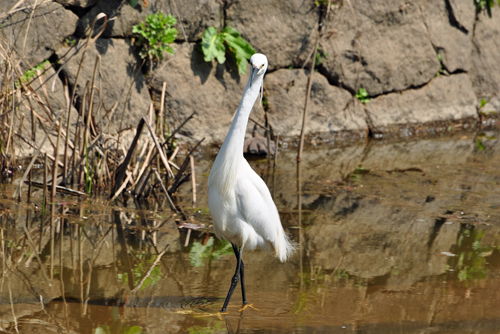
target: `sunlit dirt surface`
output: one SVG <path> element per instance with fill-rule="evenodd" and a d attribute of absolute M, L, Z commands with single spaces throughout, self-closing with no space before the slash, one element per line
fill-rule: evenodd
<path fill-rule="evenodd" d="M 29 202 L 25 193 L 21 203 L 11 199 L 16 182 L 1 187 L 0 212 L 1 241 L 0 330 L 10 333 L 420 333 L 498 333 L 500 326 L 500 153 L 496 132 L 475 136 L 467 133 L 460 136 L 400 143 L 370 142 L 366 145 L 337 149 L 326 143 L 308 149 L 301 164 L 301 218 L 299 222 L 296 153 L 291 146 L 280 154 L 277 167 L 267 167 L 267 160 L 252 159 L 251 164 L 269 185 L 287 231 L 299 245 L 291 261 L 284 264 L 263 251 L 244 252 L 247 299 L 254 306 L 241 311 L 241 294 L 238 286 L 226 314 L 218 314 L 234 271 L 235 261 L 231 246 L 214 239 L 207 205 L 206 181 L 214 157 L 206 151 L 196 158 L 197 204 L 191 203 L 191 185 L 186 183 L 175 197 L 180 213 L 173 215 L 159 190 L 146 203 L 127 198 L 109 204 L 104 196 L 84 200 L 62 195 L 42 213 L 42 190 L 34 190 Z"/>

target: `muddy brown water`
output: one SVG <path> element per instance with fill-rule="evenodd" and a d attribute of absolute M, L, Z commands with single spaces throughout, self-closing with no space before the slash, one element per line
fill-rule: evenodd
<path fill-rule="evenodd" d="M 183 185 L 176 199 L 184 213 L 174 216 L 160 195 L 142 204 L 130 199 L 109 204 L 102 197 L 83 200 L 61 196 L 41 214 L 41 191 L 35 190 L 29 203 L 25 197 L 19 204 L 10 199 L 15 185 L 2 185 L 0 205 L 1 248 L 0 309 L 0 330 L 13 333 L 237 333 L 497 333 L 500 327 L 500 154 L 496 132 L 478 137 L 470 134 L 400 143 L 372 142 L 360 146 L 333 148 L 326 144 L 308 149 L 301 164 L 301 219 L 299 223 L 295 148 L 288 148 L 281 153 L 276 168 L 268 168 L 265 160 L 252 160 L 251 164 L 267 183 L 275 199 L 284 225 L 301 247 L 289 261 L 284 264 L 263 251 L 245 252 L 247 298 L 253 307 L 240 312 L 241 296 L 238 287 L 225 315 L 218 314 L 234 271 L 235 259 L 230 246 L 213 238 L 207 206 L 206 181 L 213 157 L 207 153 L 196 158 L 197 204 L 192 206 L 190 184 Z M 178 225 L 203 228 L 188 232 Z"/>

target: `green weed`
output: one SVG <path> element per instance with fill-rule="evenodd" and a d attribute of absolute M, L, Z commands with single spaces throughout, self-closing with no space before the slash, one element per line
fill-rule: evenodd
<path fill-rule="evenodd" d="M 174 42 L 178 33 L 177 29 L 171 27 L 176 24 L 176 19 L 171 15 L 163 15 L 160 11 L 156 14 L 151 14 L 146 17 L 146 23 L 142 22 L 138 25 L 133 25 L 132 32 L 138 35 L 137 45 L 143 46 L 139 53 L 141 58 L 148 58 L 151 60 L 163 59 L 163 52 L 174 53 L 174 49 L 169 45 Z"/>
<path fill-rule="evenodd" d="M 449 75 L 449 72 L 445 69 L 443 67 L 442 61 L 442 57 L 438 52 L 437 57 L 440 64 L 440 67 L 437 73 L 436 72 L 436 76 L 440 76 L 441 74 L 448 75 Z"/>
<path fill-rule="evenodd" d="M 491 10 L 494 6 L 494 0 L 475 0 L 476 6 L 476 13 L 478 13 L 483 10 L 486 9 L 487 12 L 490 17 L 491 17 Z M 498 5 L 500 6 L 500 0 L 497 0 Z"/>
<path fill-rule="evenodd" d="M 369 99 L 367 91 L 363 88 L 359 88 L 359 89 L 355 96 L 360 102 L 364 104 L 368 103 L 370 99 Z"/>
<path fill-rule="evenodd" d="M 226 51 L 235 59 L 238 69 L 239 74 L 245 74 L 247 69 L 247 62 L 256 51 L 241 35 L 237 30 L 231 27 L 227 26 L 221 32 L 217 32 L 217 28 L 211 27 L 205 30 L 202 39 L 202 50 L 204 54 L 204 61 L 211 62 L 215 57 L 220 64 L 222 64 L 226 61 Z"/>
<path fill-rule="evenodd" d="M 50 65 L 50 61 L 46 60 L 44 61 L 38 65 L 26 71 L 21 78 L 20 77 L 21 82 L 28 83 L 32 81 L 32 79 L 38 76 L 37 71 L 41 71 L 44 70 L 46 65 Z M 20 81 L 16 81 L 15 86 L 16 84 L 16 88 L 18 88 L 20 83 L 18 82 Z"/>
<path fill-rule="evenodd" d="M 316 63 L 315 61 L 316 66 L 317 66 L 323 63 L 324 60 L 328 58 L 328 54 L 319 46 L 317 48 L 316 59 Z"/>

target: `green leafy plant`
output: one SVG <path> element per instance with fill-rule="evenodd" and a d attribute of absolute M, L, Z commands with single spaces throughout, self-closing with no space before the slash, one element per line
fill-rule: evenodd
<path fill-rule="evenodd" d="M 316 6 L 318 7 L 323 6 L 327 6 L 328 4 L 328 0 L 316 0 L 315 3 Z"/>
<path fill-rule="evenodd" d="M 46 65 L 50 65 L 50 61 L 46 60 L 34 67 L 24 72 L 20 79 L 22 83 L 23 82 L 27 83 L 31 81 L 38 75 L 37 72 L 40 71 L 44 70 Z M 15 82 L 16 87 L 19 87 L 19 81 Z"/>
<path fill-rule="evenodd" d="M 226 61 L 226 51 L 235 59 L 237 65 L 239 74 L 245 74 L 247 69 L 247 62 L 256 51 L 241 35 L 237 30 L 231 27 L 227 26 L 219 33 L 215 27 L 210 27 L 204 31 L 202 39 L 202 50 L 204 54 L 204 60 L 209 62 L 216 58 L 219 63 L 222 64 Z"/>
<path fill-rule="evenodd" d="M 359 88 L 359 89 L 355 96 L 361 103 L 365 104 L 369 102 L 368 92 L 363 88 Z"/>
<path fill-rule="evenodd" d="M 437 73 L 436 72 L 436 76 L 440 76 L 441 74 L 448 75 L 449 75 L 449 72 L 445 69 L 443 67 L 442 61 L 442 57 L 438 52 L 437 57 L 440 64 L 440 67 Z"/>
<path fill-rule="evenodd" d="M 475 0 L 476 6 L 476 13 L 478 13 L 483 10 L 486 9 L 489 16 L 491 17 L 491 10 L 494 6 L 494 0 Z M 498 5 L 500 6 L 500 0 L 497 0 Z"/>
<path fill-rule="evenodd" d="M 326 59 L 328 58 L 328 54 L 319 46 L 317 47 L 316 60 L 316 66 L 317 66 L 323 63 L 324 59 Z"/>
<path fill-rule="evenodd" d="M 160 11 L 156 14 L 151 14 L 146 17 L 146 23 L 142 22 L 138 25 L 133 25 L 132 32 L 138 35 L 137 45 L 143 46 L 139 53 L 142 59 L 149 58 L 149 60 L 163 59 L 163 52 L 174 53 L 174 49 L 169 45 L 174 42 L 178 33 L 177 29 L 171 27 L 176 24 L 176 19 L 171 15 L 163 15 Z"/>
<path fill-rule="evenodd" d="M 76 42 L 76 39 L 74 37 L 70 36 L 71 37 L 67 37 L 64 41 L 64 45 L 65 44 L 68 46 L 74 46 Z"/>
<path fill-rule="evenodd" d="M 481 151 L 485 150 L 485 146 L 481 140 L 479 139 L 478 138 L 476 144 L 479 151 Z"/>

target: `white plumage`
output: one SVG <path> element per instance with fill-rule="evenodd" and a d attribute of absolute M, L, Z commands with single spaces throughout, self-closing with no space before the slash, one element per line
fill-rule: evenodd
<path fill-rule="evenodd" d="M 264 181 L 253 170 L 243 156 L 243 143 L 249 116 L 263 83 L 264 74 L 267 67 L 267 58 L 261 54 L 256 54 L 251 57 L 252 72 L 241 102 L 230 129 L 213 165 L 208 181 L 208 193 L 209 207 L 213 220 L 214 232 L 219 239 L 224 238 L 230 242 L 247 250 L 262 248 L 272 252 L 284 263 L 293 251 L 293 247 L 283 229 L 276 206 Z"/>
<path fill-rule="evenodd" d="M 243 144 L 249 117 L 256 100 L 263 87 L 263 79 L 268 64 L 266 56 L 262 54 L 254 54 L 250 59 L 251 69 L 250 77 L 229 131 L 212 167 L 208 182 L 208 195 L 209 207 L 213 221 L 214 232 L 219 239 L 224 238 L 233 244 L 238 263 L 235 275 L 239 279 L 239 265 L 242 249 L 251 250 L 257 248 L 262 248 L 271 252 L 283 262 L 290 256 L 294 248 L 282 226 L 276 206 L 265 183 L 252 169 L 243 156 Z M 234 288 L 233 284 L 222 310 L 224 311 Z M 244 287 L 242 278 L 243 301 L 246 305 Z"/>

